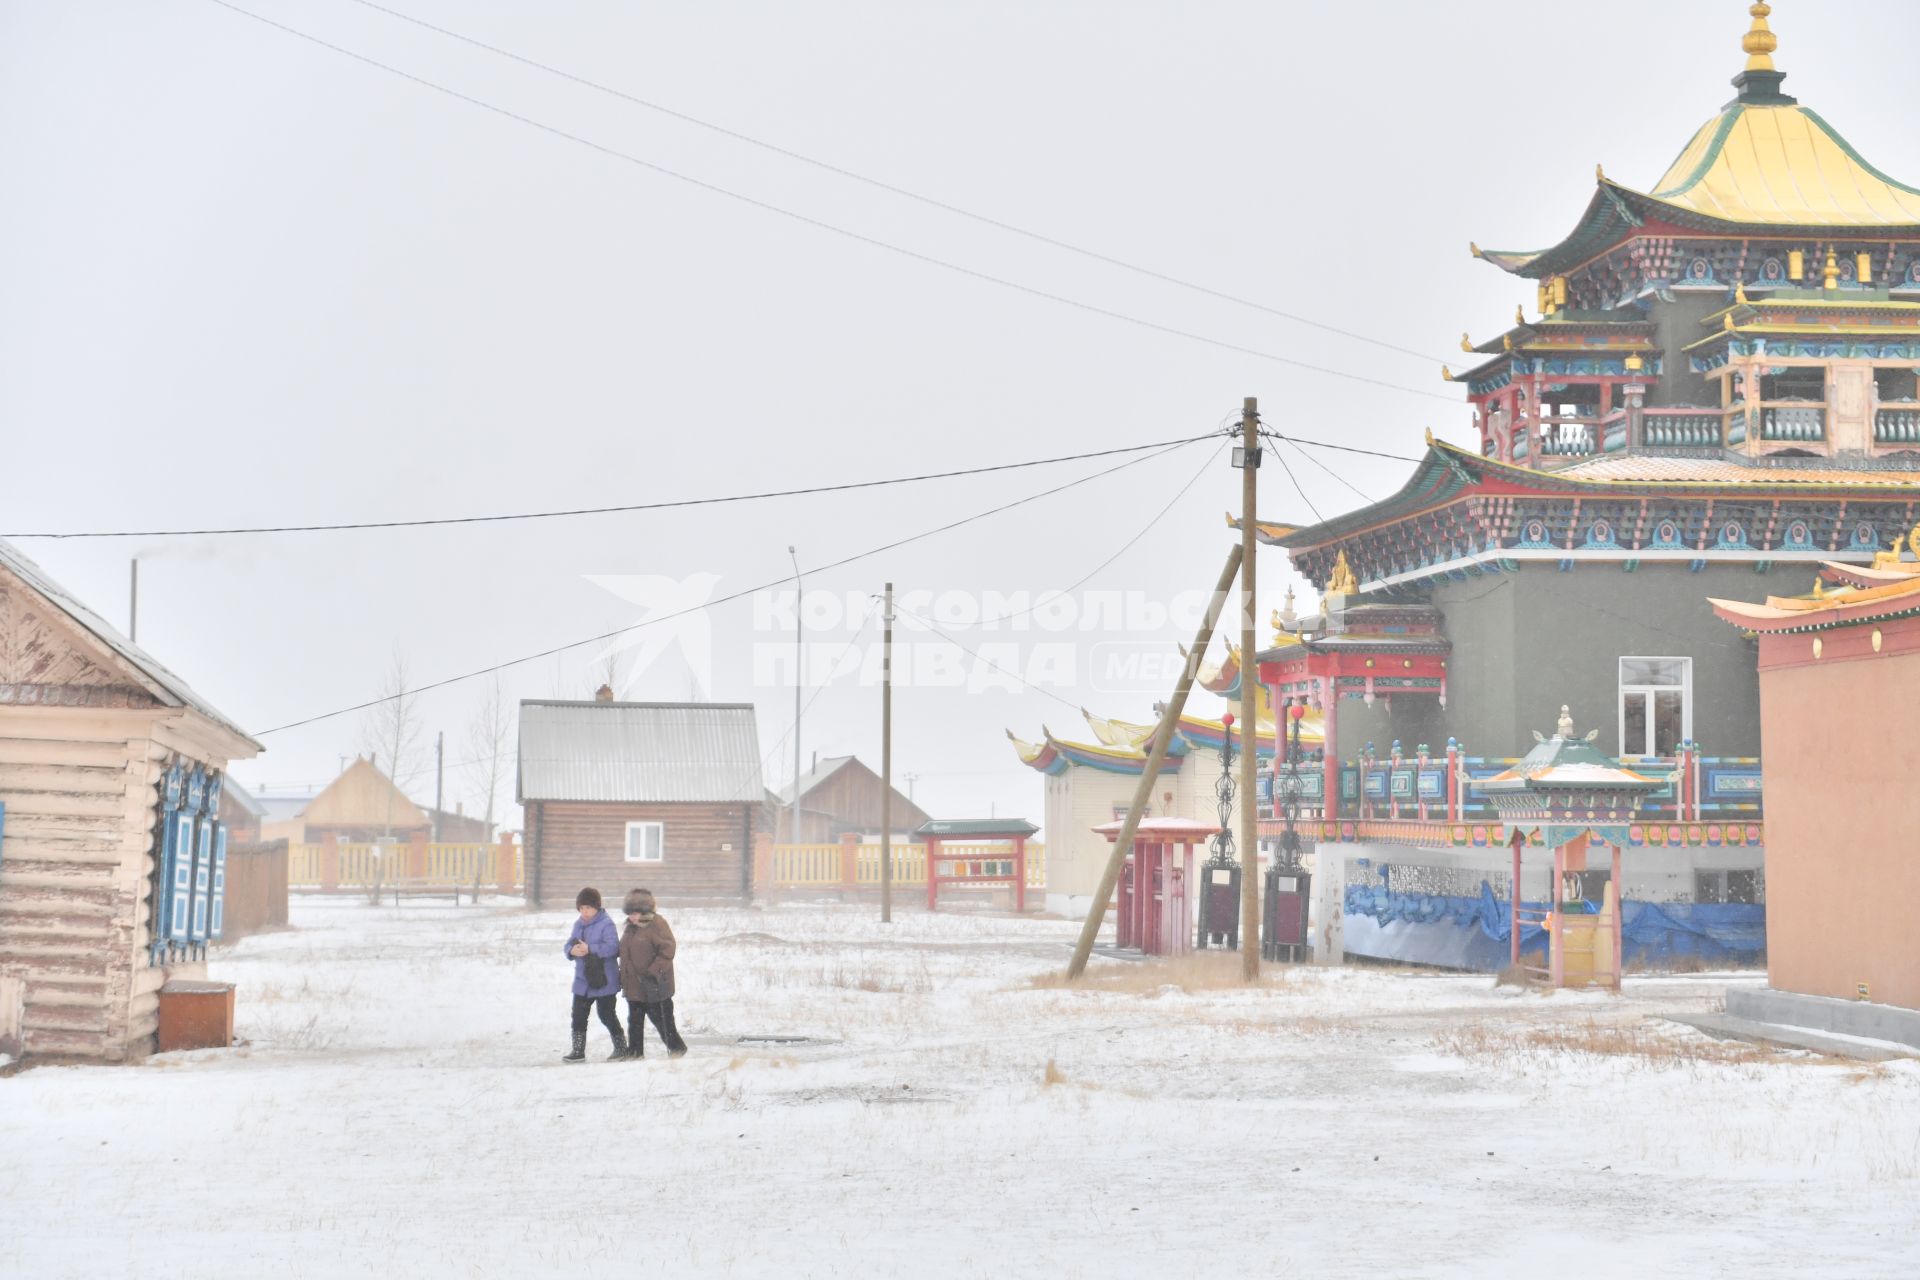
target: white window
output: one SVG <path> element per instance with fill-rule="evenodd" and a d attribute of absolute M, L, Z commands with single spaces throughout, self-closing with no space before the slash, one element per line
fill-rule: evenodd
<path fill-rule="evenodd" d="M 663 861 L 664 825 L 657 821 L 634 821 L 626 823 L 626 837 L 625 860 L 630 863 L 647 863 Z"/>
<path fill-rule="evenodd" d="M 1692 739 L 1691 710 L 1691 657 L 1624 657 L 1619 660 L 1619 719 L 1621 755 L 1671 757 L 1678 753 L 1679 743 Z"/>

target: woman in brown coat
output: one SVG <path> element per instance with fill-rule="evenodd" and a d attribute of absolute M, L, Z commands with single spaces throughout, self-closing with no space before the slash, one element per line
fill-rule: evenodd
<path fill-rule="evenodd" d="M 627 924 L 619 944 L 619 971 L 622 990 L 628 1002 L 630 1035 L 628 1056 L 637 1059 L 643 1057 L 644 1018 L 652 1022 L 672 1058 L 683 1056 L 688 1049 L 676 1029 L 673 1010 L 675 938 L 667 922 L 656 913 L 654 897 L 648 889 L 638 888 L 627 893 L 624 903 Z"/>

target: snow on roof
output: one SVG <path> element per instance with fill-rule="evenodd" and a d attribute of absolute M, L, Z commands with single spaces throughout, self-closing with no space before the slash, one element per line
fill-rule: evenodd
<path fill-rule="evenodd" d="M 570 701 L 523 701 L 520 705 L 518 799 L 643 803 L 657 802 L 760 803 L 764 793 L 754 709 L 751 704 Z"/>

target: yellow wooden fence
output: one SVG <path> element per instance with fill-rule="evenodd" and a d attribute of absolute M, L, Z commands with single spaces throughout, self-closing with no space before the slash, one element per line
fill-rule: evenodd
<path fill-rule="evenodd" d="M 478 883 L 489 888 L 502 884 L 501 845 L 494 843 L 343 843 L 338 844 L 338 869 L 334 884 L 341 889 L 355 889 L 419 880 L 438 885 L 466 887 Z M 288 882 L 292 889 L 316 889 L 325 886 L 324 845 L 317 843 L 290 844 Z M 521 845 L 512 846 L 514 865 L 509 883 L 523 885 Z"/>
<path fill-rule="evenodd" d="M 853 846 L 852 876 L 848 874 L 846 846 L 836 844 L 775 844 L 766 848 L 760 879 L 762 886 L 777 889 L 822 889 L 853 886 L 871 888 L 881 884 L 881 847 L 877 842 Z M 926 883 L 926 845 L 919 843 L 893 845 L 893 884 L 903 887 L 924 887 Z M 1006 843 L 973 844 L 942 842 L 942 855 L 988 862 L 1011 862 L 1012 850 Z M 1026 882 L 1029 890 L 1046 889 L 1046 857 L 1043 843 L 1029 841 L 1026 846 Z"/>

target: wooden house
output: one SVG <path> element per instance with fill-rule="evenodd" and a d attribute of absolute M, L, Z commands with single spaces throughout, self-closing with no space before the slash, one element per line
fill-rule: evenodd
<path fill-rule="evenodd" d="M 159 662 L 128 640 L 11 547 L 0 542 L 0 914 L 0 1053 L 116 1061 L 136 1058 L 153 1049 L 158 1023 L 159 988 L 171 980 L 204 980 L 206 946 L 224 933 L 225 824 L 219 819 L 228 762 L 255 757 L 262 747 Z"/>
<path fill-rule="evenodd" d="M 632 703 L 598 699 L 591 701 L 523 701 L 520 710 L 516 798 L 524 806 L 527 892 L 530 905 L 568 905 L 582 886 L 595 886 L 611 901 L 632 887 L 646 886 L 665 899 L 742 897 L 751 891 L 753 830 L 764 797 L 755 713 L 751 704 L 690 703 Z"/>
<path fill-rule="evenodd" d="M 368 758 L 356 758 L 332 783 L 287 813 L 282 797 L 267 798 L 269 820 L 262 825 L 264 838 L 286 838 L 291 844 L 318 843 L 331 836 L 346 844 L 390 840 L 405 843 L 418 836 L 429 837 L 433 827 L 429 813 L 406 796 L 393 780 Z"/>
<path fill-rule="evenodd" d="M 838 842 L 846 834 L 860 834 L 867 842 L 877 842 L 882 829 L 882 801 L 886 790 L 879 775 L 853 755 L 817 758 L 799 780 L 800 796 L 797 819 L 791 783 L 770 799 L 777 842 L 811 844 Z M 912 831 L 930 819 L 913 801 L 893 787 L 891 803 L 891 831 L 899 842 L 909 842 Z"/>

